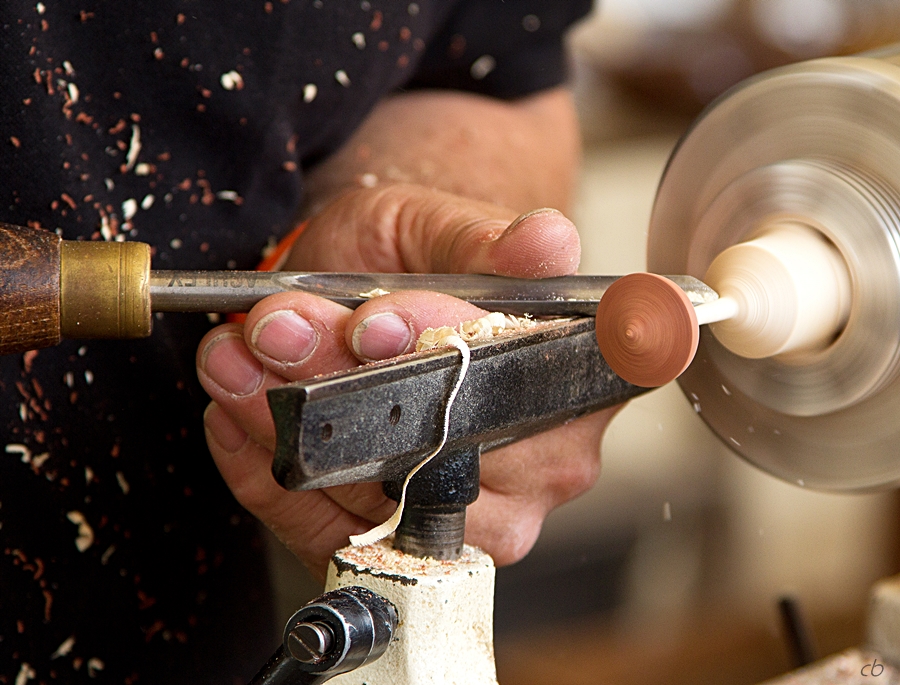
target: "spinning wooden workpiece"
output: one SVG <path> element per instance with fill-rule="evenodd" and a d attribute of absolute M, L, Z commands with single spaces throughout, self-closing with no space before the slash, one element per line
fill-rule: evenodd
<path fill-rule="evenodd" d="M 752 360 L 778 356 L 787 359 L 815 353 L 829 346 L 846 323 L 850 309 L 850 275 L 841 253 L 818 230 L 789 221 L 766 229 L 756 238 L 725 249 L 711 264 L 703 280 L 719 293 L 720 299 L 694 307 L 681 288 L 667 278 L 649 273 L 638 273 L 620 278 L 606 291 L 598 307 L 596 328 L 599 347 L 610 366 L 625 380 L 642 387 L 658 387 L 680 376 L 693 360 L 699 341 L 699 326 L 707 323 L 720 343 L 733 353 Z"/>
<path fill-rule="evenodd" d="M 643 387 L 655 387 L 665 384 L 681 375 L 693 359 L 699 340 L 699 327 L 694 308 L 681 289 L 664 277 L 648 273 L 636 273 L 620 279 L 607 290 L 598 307 L 596 322 L 597 341 L 603 356 L 615 372 L 630 383 Z"/>

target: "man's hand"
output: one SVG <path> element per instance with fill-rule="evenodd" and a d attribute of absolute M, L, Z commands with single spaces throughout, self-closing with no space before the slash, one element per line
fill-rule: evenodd
<path fill-rule="evenodd" d="M 260 519 L 318 576 L 323 576 L 330 554 L 347 543 L 348 535 L 361 533 L 388 518 L 396 505 L 384 496 L 377 482 L 306 492 L 283 491 L 271 474 L 274 431 L 265 396 L 267 388 L 411 351 L 422 330 L 481 317 L 484 310 L 448 296 L 423 292 L 399 292 L 374 299 L 354 311 L 308 294 L 284 293 L 268 297 L 253 308 L 244 325 L 228 324 L 213 329 L 200 344 L 197 360 L 199 378 L 213 400 L 205 416 L 208 443 L 219 470 L 240 503 Z M 287 268 L 296 270 L 462 273 L 485 273 L 524 277 L 549 277 L 575 273 L 580 252 L 577 230 L 559 211 L 539 210 L 516 218 L 512 210 L 412 184 L 393 184 L 344 194 L 313 218 L 295 246 Z M 488 551 L 500 565 L 522 558 L 534 543 L 547 512 L 591 487 L 599 471 L 599 440 L 613 412 L 607 410 L 513 445 L 483 455 L 480 498 L 469 508 L 466 541 Z"/>

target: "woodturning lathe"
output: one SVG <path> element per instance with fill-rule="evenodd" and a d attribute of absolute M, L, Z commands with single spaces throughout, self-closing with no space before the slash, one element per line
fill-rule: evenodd
<path fill-rule="evenodd" d="M 674 373 L 702 418 L 730 448 L 767 471 L 804 486 L 843 490 L 867 489 L 899 483 L 900 397 L 900 45 L 874 53 L 802 63 L 756 77 L 723 97 L 696 122 L 671 157 L 658 192 L 649 233 L 649 267 L 652 272 L 709 279 L 724 297 L 717 301 L 695 279 L 664 286 L 687 317 L 687 329 L 661 329 L 682 344 Z M 11 352 L 56 342 L 62 335 L 79 335 L 94 312 L 94 301 L 85 303 L 67 325 L 67 294 L 60 300 L 60 249 L 49 233 L 25 272 L 16 252 L 14 229 L 0 226 L 0 246 L 7 261 L 0 270 L 0 351 Z M 103 336 L 148 335 L 150 306 L 165 301 L 176 311 L 235 311 L 284 286 L 279 275 L 205 277 L 197 273 L 152 274 L 148 262 L 133 267 L 141 295 L 119 310 L 131 291 L 121 291 L 100 310 Z M 354 384 L 378 372 L 396 381 L 422 371 L 434 372 L 438 391 L 452 361 L 433 354 L 340 374 L 327 382 Z M 561 401 L 560 420 L 627 399 L 642 391 L 613 377 L 599 380 L 596 372 L 584 390 L 599 394 L 583 406 Z M 327 478 L 396 480 L 401 459 L 389 450 L 382 460 L 324 468 Z M 542 333 L 548 342 L 567 341 L 563 353 L 584 357 L 593 326 L 585 319 Z M 308 487 L 335 484 L 312 480 L 317 474 L 294 444 L 284 453 L 282 482 L 293 488 L 294 469 L 309 468 Z M 489 426 L 484 439 L 465 451 L 476 465 L 479 453 L 522 436 Z M 519 301 L 523 312 L 540 300 L 546 312 L 569 313 L 569 300 L 562 294 Z M 394 435 L 393 407 L 379 403 L 377 432 Z M 550 427 L 545 396 L 535 403 L 534 430 Z M 28 297 L 41 301 L 41 319 L 22 323 Z M 209 284 L 213 299 L 190 300 L 188 289 L 199 293 Z M 329 426 L 327 442 L 339 444 L 339 423 Z M 599 296 L 613 280 L 600 277 L 592 284 Z M 395 290 L 386 274 L 373 284 Z M 134 314 L 134 324 L 121 328 L 122 316 Z M 564 368 L 572 375 L 576 364 L 569 357 Z M 536 293 L 548 283 L 525 284 Z M 518 353 L 509 340 L 501 352 Z M 441 392 L 432 392 L 427 401 L 440 402 Z M 348 290 L 358 293 L 371 287 L 355 285 Z M 602 321 L 597 327 L 601 340 L 607 327 Z M 183 285 L 166 294 L 166 283 Z M 308 383 L 311 394 L 323 383 Z M 482 358 L 495 354 L 485 345 Z M 405 407 L 398 417 L 415 413 Z M 398 395 L 406 403 L 412 392 Z M 413 287 L 430 287 L 420 280 Z"/>
<path fill-rule="evenodd" d="M 702 330 L 695 359 L 678 381 L 710 428 L 732 449 L 765 470 L 794 483 L 815 488 L 846 490 L 867 489 L 900 482 L 900 463 L 896 447 L 900 434 L 900 215 L 900 45 L 882 50 L 852 57 L 822 59 L 790 66 L 755 77 L 725 96 L 696 121 L 670 158 L 657 194 L 649 232 L 649 269 L 657 273 L 684 273 L 703 278 L 711 274 L 720 287 L 727 286 L 733 270 L 717 270 L 715 263 L 731 247 L 787 226 L 803 230 L 834 256 L 830 262 L 841 275 L 817 280 L 816 292 L 797 295 L 793 287 L 807 284 L 814 255 L 806 248 L 792 251 L 804 274 L 790 279 L 777 296 L 783 303 L 799 297 L 800 307 L 825 306 L 816 316 L 817 333 L 789 352 L 770 349 L 765 355 L 749 354 L 729 332 Z"/>

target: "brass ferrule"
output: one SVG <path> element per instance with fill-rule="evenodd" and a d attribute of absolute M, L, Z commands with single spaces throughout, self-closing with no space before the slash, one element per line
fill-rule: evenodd
<path fill-rule="evenodd" d="M 150 336 L 152 326 L 149 287 L 150 265 L 151 261 L 149 244 L 129 242 L 62 241 L 60 260 L 60 327 L 63 338 L 137 338 Z"/>

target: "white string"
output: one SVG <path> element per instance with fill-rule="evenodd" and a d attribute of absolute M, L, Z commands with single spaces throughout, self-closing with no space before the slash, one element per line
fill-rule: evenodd
<path fill-rule="evenodd" d="M 395 531 L 399 525 L 405 504 L 406 491 L 412 477 L 435 457 L 445 445 L 449 432 L 451 408 L 467 373 L 470 361 L 470 349 L 459 336 L 447 336 L 442 342 L 446 345 L 455 347 L 460 353 L 462 358 L 459 374 L 455 384 L 448 396 L 444 417 L 443 433 L 439 445 L 416 466 L 409 473 L 403 483 L 400 502 L 394 513 L 388 520 L 365 533 L 358 535 L 351 535 L 349 539 L 352 546 L 363 546 L 372 544 L 386 537 Z"/>

